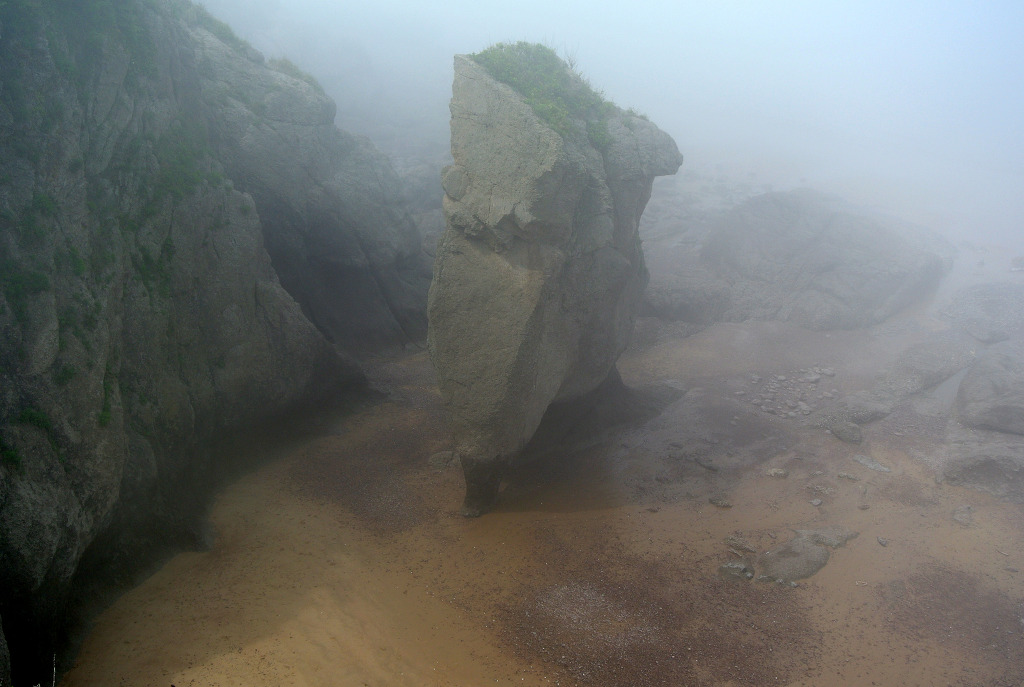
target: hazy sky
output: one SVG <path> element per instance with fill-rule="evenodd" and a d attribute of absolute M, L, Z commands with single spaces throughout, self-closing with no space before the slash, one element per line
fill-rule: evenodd
<path fill-rule="evenodd" d="M 614 6 L 602 2 L 451 0 L 442 4 L 379 0 L 369 3 L 329 0 L 208 0 L 203 4 L 270 56 L 286 55 L 319 78 L 339 104 L 339 125 L 373 136 L 387 150 L 388 136 L 411 132 L 422 138 L 444 141 L 453 53 L 478 51 L 493 42 L 524 39 L 543 42 L 574 57 L 593 84 L 621 106 L 638 109 L 675 137 L 690 166 L 705 172 L 719 168 L 736 177 L 755 172 L 759 181 L 782 187 L 806 183 L 947 231 L 1005 238 L 1024 246 L 1024 2 L 926 2 L 892 1 L 636 2 Z"/>

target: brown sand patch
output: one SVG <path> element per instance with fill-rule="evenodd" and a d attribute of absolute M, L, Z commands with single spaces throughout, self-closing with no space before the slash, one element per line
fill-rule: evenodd
<path fill-rule="evenodd" d="M 1007 664 L 1004 675 L 1016 678 L 1010 684 L 1018 685 L 1024 683 L 1024 600 L 1012 599 L 1003 593 L 986 587 L 973 575 L 944 565 L 928 565 L 918 572 L 905 578 L 891 581 L 879 590 L 891 622 L 903 633 L 933 638 L 943 643 L 988 655 L 989 660 Z"/>
<path fill-rule="evenodd" d="M 661 685 L 763 685 L 786 680 L 795 669 L 814 660 L 818 634 L 808 620 L 796 590 L 769 584 L 750 584 L 718 578 L 713 562 L 689 556 L 641 555 L 631 552 L 628 541 L 600 538 L 577 529 L 567 541 L 549 534 L 540 545 L 545 569 L 558 571 L 556 577 L 548 574 L 544 583 L 521 587 L 500 607 L 501 637 L 521 659 L 561 669 L 582 684 L 606 687 Z"/>
<path fill-rule="evenodd" d="M 729 411 L 727 382 L 750 361 L 729 359 L 757 342 L 757 328 L 737 346 L 705 351 L 718 370 L 731 370 L 720 388 L 708 383 L 709 370 L 669 370 L 669 377 L 701 376 L 707 402 L 679 405 L 657 420 L 551 456 L 512 475 L 496 511 L 475 521 L 457 516 L 462 486 L 458 469 L 439 471 L 426 465 L 430 453 L 448 448 L 437 397 L 422 356 L 398 366 L 390 400 L 344 419 L 333 432 L 296 446 L 292 454 L 227 488 L 213 512 L 218 538 L 211 552 L 182 554 L 101 616 L 66 684 L 195 685 L 555 685 L 676 685 L 903 686 L 1021 684 L 1020 647 L 997 633 L 1019 613 L 1024 591 L 1024 511 L 986 495 L 934 482 L 929 468 L 878 433 L 856 448 L 795 422 Z M 728 537 L 739 534 L 761 553 L 789 539 L 794 531 L 835 525 L 861 532 L 797 588 L 717 577 L 718 565 L 734 557 Z M 893 473 L 874 473 L 851 459 L 865 450 L 893 468 Z M 960 526 L 950 516 L 963 503 L 973 506 L 973 525 Z M 814 484 L 832 489 L 819 507 L 810 504 Z M 920 575 L 934 569 L 971 571 L 966 577 Z M 801 365 L 833 362 L 816 348 Z M 738 331 L 732 324 L 706 340 L 713 343 Z M 707 501 L 718 493 L 734 505 L 719 509 Z M 788 470 L 786 479 L 766 476 L 771 467 Z M 812 337 L 800 345 L 827 346 L 825 337 Z M 942 637 L 930 627 L 958 622 Z M 661 372 L 640 366 L 635 369 L 656 379 Z M 844 470 L 860 480 L 838 478 Z"/>

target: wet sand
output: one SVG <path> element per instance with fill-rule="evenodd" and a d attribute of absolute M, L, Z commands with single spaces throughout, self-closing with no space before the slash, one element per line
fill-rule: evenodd
<path fill-rule="evenodd" d="M 425 354 L 380 367 L 377 382 L 391 391 L 388 401 L 350 416 L 228 488 L 217 500 L 211 515 L 217 534 L 212 551 L 180 554 L 101 615 L 63 685 L 484 685 L 921 685 L 1020 685 L 1024 679 L 1024 509 L 981 493 L 936 482 L 927 458 L 937 447 L 935 435 L 898 433 L 883 422 L 865 426 L 865 444 L 853 446 L 793 419 L 765 414 L 739 400 L 752 375 L 789 375 L 814 365 L 836 368 L 828 384 L 846 392 L 868 387 L 878 366 L 934 323 L 910 320 L 869 331 L 821 334 L 775 324 L 716 325 L 701 333 L 628 353 L 619 365 L 626 384 L 641 389 L 669 383 L 679 396 L 658 418 L 565 447 L 555 459 L 520 468 L 507 479 L 497 511 L 472 521 L 458 515 L 462 486 L 458 469 L 431 467 L 428 457 L 448 447 L 440 404 Z M 763 552 L 793 537 L 793 531 L 830 525 L 856 530 L 860 535 L 834 551 L 824 569 L 794 586 L 719 577 L 718 566 L 736 557 L 726 539 L 738 535 Z M 892 469 L 879 474 L 852 459 L 867 453 Z M 953 520 L 954 509 L 972 506 L 969 525 Z M 785 479 L 767 475 L 772 467 L 787 470 Z M 726 499 L 732 507 L 712 506 L 711 497 Z"/>

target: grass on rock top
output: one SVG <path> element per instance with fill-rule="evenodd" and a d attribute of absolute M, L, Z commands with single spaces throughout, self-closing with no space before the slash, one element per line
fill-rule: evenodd
<path fill-rule="evenodd" d="M 587 124 L 588 139 L 596 148 L 604 150 L 610 142 L 606 121 L 616 109 L 614 104 L 607 100 L 548 46 L 521 41 L 514 43 L 498 43 L 469 57 L 486 69 L 495 79 L 508 85 L 521 94 L 536 114 L 554 130 L 564 137 L 571 134 L 573 120 L 584 120 Z"/>

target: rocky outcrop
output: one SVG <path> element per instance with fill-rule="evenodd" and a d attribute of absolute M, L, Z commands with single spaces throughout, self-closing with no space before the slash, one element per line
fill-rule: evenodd
<path fill-rule="evenodd" d="M 712 220 L 696 254 L 673 257 L 674 265 L 686 265 L 685 269 L 659 271 L 654 275 L 645 310 L 656 317 L 705 324 L 718 321 L 775 320 L 791 322 L 815 330 L 850 329 L 876 324 L 931 293 L 950 264 L 952 249 L 940 239 L 869 216 L 817 193 L 806 191 L 764 193 L 750 198 Z"/>
<path fill-rule="evenodd" d="M 446 228 L 438 247 L 428 305 L 428 344 L 467 480 L 465 514 L 476 515 L 493 504 L 505 465 L 531 438 L 550 403 L 582 397 L 606 380 L 630 339 L 636 308 L 647 279 L 637 228 L 655 176 L 674 173 L 683 161 L 672 139 L 646 120 L 604 103 L 588 122 L 587 113 L 574 113 L 556 124 L 543 120 L 519 92 L 496 79 L 471 57 L 457 55 L 451 109 L 453 163 L 443 174 Z M 566 89 L 583 88 L 583 84 L 562 65 Z"/>
<path fill-rule="evenodd" d="M 983 491 L 1016 503 L 1024 503 L 1024 438 L 1017 435 L 988 430 L 971 430 L 956 428 L 946 438 L 947 446 L 940 476 L 942 481 Z"/>
<path fill-rule="evenodd" d="M 0 602 L 0 613 L 16 684 L 49 683 L 54 653 L 61 657 L 76 594 L 93 570 L 116 580 L 154 548 L 195 544 L 205 496 L 224 466 L 223 454 L 210 447 L 232 433 L 330 400 L 363 384 L 362 373 L 324 337 L 343 345 L 401 345 L 422 333 L 425 280 L 415 281 L 418 239 L 400 212 L 388 207 L 395 177 L 368 144 L 331 128 L 333 103 L 287 63 L 269 65 L 225 26 L 188 2 L 38 3 L 17 0 L 0 4 Z M 0 684 L 12 682 L 0 663 Z"/>
<path fill-rule="evenodd" d="M 954 326 L 963 330 L 982 343 L 988 344 L 1000 342 L 1012 337 L 1024 337 L 1024 284 L 1005 282 L 997 282 L 972 285 L 962 289 L 955 294 L 943 313 L 951 321 Z"/>
<path fill-rule="evenodd" d="M 881 373 L 873 389 L 858 391 L 839 398 L 810 415 L 811 424 L 830 430 L 838 438 L 853 443 L 859 443 L 863 437 L 859 426 L 888 416 L 903 401 L 912 396 L 933 388 L 970 366 L 975 360 L 974 347 L 965 335 L 948 332 L 941 332 L 909 347 L 899 354 L 893 364 Z"/>
<path fill-rule="evenodd" d="M 1000 342 L 983 353 L 967 373 L 961 382 L 957 394 L 957 406 L 961 420 L 970 427 L 1024 435 L 1024 340 Z"/>

